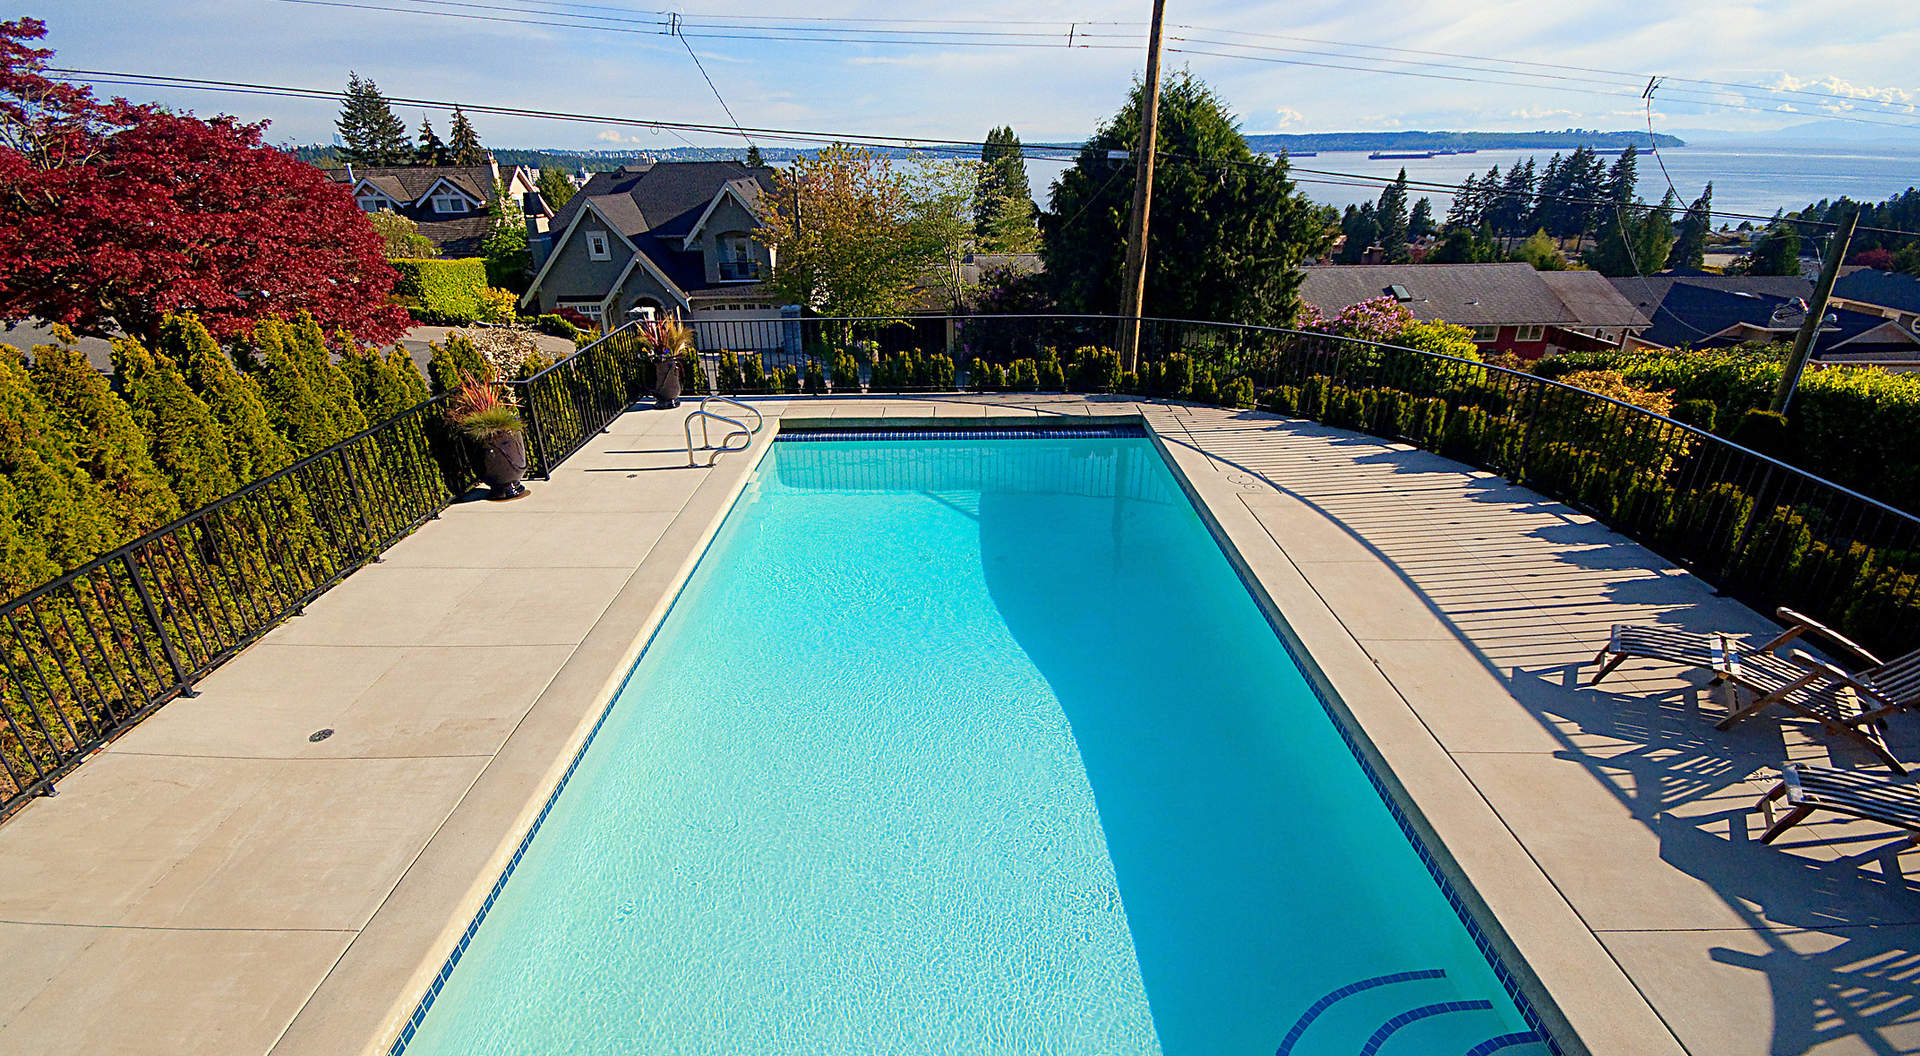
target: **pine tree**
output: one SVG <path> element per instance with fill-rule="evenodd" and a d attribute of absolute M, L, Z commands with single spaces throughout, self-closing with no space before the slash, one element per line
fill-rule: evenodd
<path fill-rule="evenodd" d="M 536 183 L 536 188 L 550 209 L 557 211 L 569 201 L 578 190 L 563 169 L 549 166 L 542 168 Z"/>
<path fill-rule="evenodd" d="M 71 341 L 71 334 L 62 334 L 61 343 L 35 348 L 29 374 L 59 434 L 72 449 L 79 464 L 97 486 L 103 512 L 114 523 L 118 542 L 131 540 L 175 519 L 182 511 L 166 478 L 154 464 L 146 438 L 127 403 L 110 389 L 102 376 Z"/>
<path fill-rule="evenodd" d="M 1030 252 L 1038 246 L 1038 232 L 1022 146 L 1011 126 L 991 129 L 982 150 L 975 200 L 975 236 L 982 249 L 995 252 Z"/>
<path fill-rule="evenodd" d="M 1417 241 L 1436 233 L 1436 226 L 1433 219 L 1433 205 L 1430 198 L 1424 196 L 1415 203 L 1410 215 L 1408 225 L 1408 238 Z"/>
<path fill-rule="evenodd" d="M 156 349 L 179 364 L 190 387 L 207 405 L 227 437 L 229 464 L 234 478 L 243 485 L 278 471 L 294 461 L 292 449 L 273 427 L 272 416 L 255 380 L 241 373 L 198 320 L 190 316 L 169 316 L 163 322 Z"/>
<path fill-rule="evenodd" d="M 453 109 L 452 124 L 448 143 L 452 164 L 466 166 L 482 165 L 486 163 L 486 156 L 476 131 L 462 110 L 457 106 Z"/>
<path fill-rule="evenodd" d="M 766 167 L 766 162 L 757 144 L 750 142 L 744 164 L 751 169 L 756 169 Z"/>
<path fill-rule="evenodd" d="M 1481 219 L 1481 191 L 1477 174 L 1469 173 L 1455 193 L 1445 220 L 1445 227 L 1451 229 L 1457 227 L 1477 227 Z"/>
<path fill-rule="evenodd" d="M 1678 235 L 1666 263 L 1668 269 L 1700 269 L 1704 264 L 1708 236 L 1712 229 L 1711 205 L 1713 188 L 1710 181 L 1705 187 L 1701 196 L 1688 206 L 1680 222 Z"/>
<path fill-rule="evenodd" d="M 164 355 L 153 353 L 130 337 L 113 342 L 113 362 L 134 416 L 145 433 L 154 464 L 165 475 L 185 510 L 192 511 L 234 492 L 240 484 L 230 469 L 226 435 L 205 402 L 194 393 L 174 362 Z"/>
<path fill-rule="evenodd" d="M 1339 259 L 1340 263 L 1360 263 L 1369 248 L 1376 244 L 1380 231 L 1375 205 L 1371 202 L 1363 202 L 1357 207 L 1350 206 L 1342 219 L 1342 231 L 1346 238 Z"/>
<path fill-rule="evenodd" d="M 1394 182 L 1383 188 L 1376 211 L 1379 244 L 1383 247 L 1385 263 L 1405 263 L 1410 259 L 1407 248 L 1409 226 L 1407 173 L 1403 166 Z"/>
<path fill-rule="evenodd" d="M 415 165 L 434 166 L 446 165 L 450 156 L 449 149 L 433 130 L 429 119 L 423 116 L 418 134 L 414 160 Z"/>
<path fill-rule="evenodd" d="M 374 166 L 394 166 L 410 164 L 414 157 L 414 148 L 404 123 L 393 113 L 387 100 L 371 79 L 362 79 L 351 72 L 340 114 L 336 126 L 344 145 L 339 152 L 342 159 L 351 164 Z"/>

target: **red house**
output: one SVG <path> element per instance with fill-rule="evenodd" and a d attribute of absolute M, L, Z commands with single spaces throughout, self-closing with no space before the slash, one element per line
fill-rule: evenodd
<path fill-rule="evenodd" d="M 1330 316 L 1353 304 L 1385 296 L 1404 304 L 1418 320 L 1442 320 L 1469 328 L 1484 355 L 1511 353 L 1530 360 L 1550 352 L 1619 347 L 1628 336 L 1648 327 L 1650 321 L 1603 276 L 1593 271 L 1538 272 L 1526 262 L 1475 264 L 1340 265 L 1307 267 L 1300 298 Z"/>

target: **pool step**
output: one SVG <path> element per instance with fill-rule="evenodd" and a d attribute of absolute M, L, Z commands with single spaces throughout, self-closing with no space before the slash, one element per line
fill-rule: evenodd
<path fill-rule="evenodd" d="M 1362 979 L 1330 991 L 1313 1002 L 1287 1032 L 1276 1051 L 1275 1056 L 1289 1056 L 1310 1026 L 1335 1004 L 1347 998 L 1384 986 L 1445 978 L 1446 970 L 1437 968 L 1403 971 Z M 1454 1000 L 1421 1005 L 1392 1016 L 1371 1034 L 1360 1049 L 1360 1056 L 1376 1056 L 1395 1032 L 1411 1024 L 1435 1016 L 1464 1012 L 1492 1011 L 1493 1003 L 1485 1000 Z M 1469 1050 L 1466 1056 L 1485 1056 L 1524 1045 L 1536 1045 L 1549 1054 L 1557 1051 L 1546 1038 L 1533 1030 L 1498 1035 L 1482 1041 Z"/>

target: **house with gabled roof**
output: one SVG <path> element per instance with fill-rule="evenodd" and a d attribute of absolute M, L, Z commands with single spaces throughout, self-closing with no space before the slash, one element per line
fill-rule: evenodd
<path fill-rule="evenodd" d="M 523 311 L 549 313 L 566 307 L 603 326 L 620 325 L 636 307 L 692 320 L 745 322 L 780 318 L 780 307 L 761 284 L 773 264 L 772 250 L 754 237 L 761 224 L 761 197 L 772 190 L 771 168 L 750 169 L 737 161 L 644 162 L 594 175 L 553 218 L 545 232 L 535 231 L 530 241 L 537 273 L 522 300 Z"/>
<path fill-rule="evenodd" d="M 1541 272 L 1524 262 L 1465 264 L 1375 264 L 1312 266 L 1304 268 L 1300 299 L 1330 316 L 1353 304 L 1384 297 L 1392 298 L 1420 321 L 1441 320 L 1471 329 L 1480 352 L 1536 359 L 1551 352 L 1616 347 L 1649 322 L 1598 273 L 1589 271 Z"/>
<path fill-rule="evenodd" d="M 1791 342 L 1801 327 L 1813 289 L 1812 282 L 1796 276 L 1753 276 L 1674 273 L 1640 277 L 1624 277 L 1611 280 L 1653 323 L 1632 341 L 1634 347 L 1713 349 L 1754 342 L 1771 343 Z M 1884 360 L 1903 362 L 1920 356 L 1920 338 L 1894 319 L 1845 307 L 1837 300 L 1831 300 L 1813 352 L 1819 360 L 1870 362 Z"/>
<path fill-rule="evenodd" d="M 485 164 L 468 166 L 434 165 L 382 167 L 353 166 L 325 170 L 334 182 L 347 185 L 361 209 L 369 213 L 387 210 L 416 221 L 419 234 L 429 238 L 444 257 L 478 257 L 489 229 L 488 208 L 499 186 L 517 201 L 534 192 L 538 173 L 520 165 L 501 168 L 489 154 Z"/>

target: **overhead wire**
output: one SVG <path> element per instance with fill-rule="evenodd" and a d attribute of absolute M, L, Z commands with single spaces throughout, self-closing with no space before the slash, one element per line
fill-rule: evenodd
<path fill-rule="evenodd" d="M 980 140 L 943 140 L 932 144 L 927 137 L 674 121 L 390 95 L 389 101 L 396 105 L 450 110 L 457 105 L 469 112 L 509 117 L 646 128 L 721 135 L 741 134 L 771 141 L 813 145 L 836 142 L 921 152 L 976 153 L 987 144 Z M 342 91 L 167 75 L 57 67 L 49 68 L 55 79 L 85 84 L 192 90 L 220 93 L 336 101 L 343 97 Z M 1289 175 L 1299 182 L 1351 186 L 1382 186 L 1396 182 L 1397 178 L 1293 164 L 1288 161 Z M 1071 161 L 1086 149 L 1086 145 L 1023 144 L 1024 151 L 1042 161 Z M 1155 157 L 1198 165 L 1227 166 L 1267 165 L 1262 159 L 1204 158 L 1162 150 Z M 1534 193 L 1531 198 L 1600 207 L 1615 204 L 1606 199 Z M 1449 196 L 1458 190 L 1455 185 L 1410 178 L 1408 188 Z M 1775 217 L 1727 210 L 1711 210 L 1710 215 L 1723 219 L 1771 222 Z M 1920 231 L 1862 226 L 1857 230 L 1919 238 Z M 1788 217 L 1789 222 L 1812 228 L 1835 227 L 1832 222 Z M 1657 208 L 1643 203 L 1627 203 L 1625 208 Z M 1507 195 L 1503 188 L 1488 193 Z"/>

